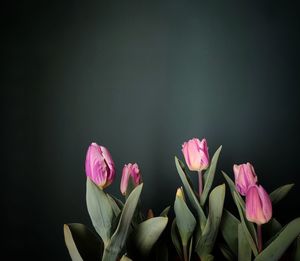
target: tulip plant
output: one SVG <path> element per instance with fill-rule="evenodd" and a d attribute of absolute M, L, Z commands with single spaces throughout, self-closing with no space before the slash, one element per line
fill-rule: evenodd
<path fill-rule="evenodd" d="M 170 207 L 165 208 L 160 215 L 155 217 L 150 208 L 146 214 L 142 212 L 140 197 L 143 187 L 141 172 L 137 163 L 129 163 L 124 165 L 121 177 L 120 190 L 123 199 L 118 199 L 104 190 L 115 182 L 116 170 L 114 162 L 108 149 L 93 142 L 89 147 L 86 155 L 85 170 L 87 178 L 86 187 L 86 200 L 88 212 L 94 228 L 93 230 L 80 223 L 64 224 L 64 236 L 66 245 L 72 260 L 128 261 L 133 260 L 178 260 L 187 261 L 194 260 L 209 261 L 215 258 L 244 261 L 253 260 L 278 260 L 284 257 L 288 260 L 300 260 L 300 217 L 283 226 L 273 215 L 273 208 L 275 204 L 284 198 L 293 186 L 293 184 L 282 186 L 268 194 L 259 181 L 253 166 L 249 163 L 234 165 L 233 170 L 234 181 L 224 172 L 222 172 L 229 190 L 237 209 L 238 217 L 224 208 L 225 194 L 225 183 L 212 188 L 221 149 L 221 145 L 216 151 L 210 160 L 206 138 L 201 140 L 195 138 L 183 143 L 182 152 L 185 163 L 175 156 L 175 165 L 183 186 L 177 189 L 173 206 L 175 216 L 170 223 L 169 211 Z M 197 186 L 192 185 L 190 176 L 197 174 Z"/>

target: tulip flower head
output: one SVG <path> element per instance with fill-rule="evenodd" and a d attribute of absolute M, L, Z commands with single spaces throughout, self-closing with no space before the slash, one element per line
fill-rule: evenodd
<path fill-rule="evenodd" d="M 202 139 L 201 142 L 198 138 L 194 138 L 182 144 L 182 150 L 186 163 L 188 167 L 191 171 L 201 171 L 207 169 L 209 165 L 209 157 L 207 143 L 206 139 Z"/>
<path fill-rule="evenodd" d="M 123 168 L 121 181 L 120 188 L 122 194 L 125 195 L 128 187 L 128 183 L 131 181 L 134 187 L 135 187 L 141 183 L 141 176 L 138 165 L 135 162 L 134 164 L 130 163 L 129 164 L 125 164 Z"/>
<path fill-rule="evenodd" d="M 253 222 L 257 224 L 257 225 L 261 225 L 266 223 L 271 219 L 272 215 L 272 204 L 269 196 L 262 186 L 260 185 L 254 185 L 249 188 L 246 195 L 246 218 L 251 222 Z"/>
<path fill-rule="evenodd" d="M 247 192 L 248 188 L 257 183 L 257 177 L 254 170 L 253 166 L 249 163 L 245 163 L 247 164 L 234 165 L 233 168 L 235 179 L 235 183 L 237 191 L 242 195 L 245 196 Z"/>
<path fill-rule="evenodd" d="M 109 152 L 105 147 L 97 145 L 96 143 L 92 143 L 89 147 L 86 156 L 85 167 L 86 175 L 97 185 L 102 189 L 106 188 L 108 186 L 113 182 L 115 175 L 115 166 L 111 156 Z"/>

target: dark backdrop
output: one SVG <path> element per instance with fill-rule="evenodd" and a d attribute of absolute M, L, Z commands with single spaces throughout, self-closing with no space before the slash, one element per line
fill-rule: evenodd
<path fill-rule="evenodd" d="M 285 223 L 300 214 L 299 148 L 300 144 L 299 109 L 300 87 L 300 8 L 294 1 L 165 1 L 35 1 L 8 1 L 1 9 L 1 57 L 2 124 L 2 180 L 1 184 L 2 218 L 3 255 L 9 255 L 11 260 L 26 256 L 33 260 L 68 260 L 68 254 L 63 241 L 63 223 L 80 222 L 90 225 L 85 203 L 85 183 L 84 162 L 86 150 L 90 142 L 95 141 L 108 147 L 117 166 L 117 180 L 109 190 L 118 195 L 121 169 L 125 162 L 139 162 L 145 184 L 143 199 L 145 207 L 152 207 L 156 214 L 173 201 L 176 189 L 180 184 L 174 165 L 174 154 L 182 157 L 180 149 L 182 142 L 193 137 L 207 137 L 211 155 L 221 143 L 223 147 L 219 168 L 231 174 L 233 163 L 253 162 L 261 183 L 269 192 L 282 184 L 296 182 L 296 186 L 285 202 L 278 205 L 274 213 Z M 216 183 L 225 182 L 218 171 Z"/>

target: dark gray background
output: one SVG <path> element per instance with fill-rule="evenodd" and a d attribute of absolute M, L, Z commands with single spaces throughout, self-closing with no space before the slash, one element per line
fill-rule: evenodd
<path fill-rule="evenodd" d="M 269 192 L 284 183 L 297 182 L 296 186 L 285 202 L 278 205 L 274 213 L 285 223 L 300 214 L 299 194 L 300 190 L 299 164 L 300 129 L 299 125 L 300 71 L 300 10 L 297 1 L 169 1 L 57 1 L 11 1 L 1 8 L 2 91 L 1 106 L 4 113 L 2 120 L 3 157 L 1 194 L 3 227 L 1 231 L 5 239 L 2 255 L 9 255 L 11 260 L 24 255 L 33 260 L 69 260 L 63 239 L 63 223 L 80 222 L 90 225 L 85 203 L 85 183 L 84 162 L 87 146 L 93 141 L 106 146 L 111 152 L 117 167 L 117 180 L 109 190 L 118 196 L 121 170 L 124 163 L 138 162 L 145 184 L 143 199 L 145 208 L 152 207 L 156 214 L 173 201 L 176 189 L 180 184 L 174 165 L 174 155 L 181 156 L 181 142 L 193 137 L 207 137 L 211 156 L 221 143 L 223 148 L 219 167 L 232 175 L 232 164 L 249 161 L 253 163 L 261 183 Z M 218 171 L 216 183 L 225 182 Z"/>

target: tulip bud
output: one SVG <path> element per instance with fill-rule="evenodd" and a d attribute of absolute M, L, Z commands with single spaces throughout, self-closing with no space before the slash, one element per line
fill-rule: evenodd
<path fill-rule="evenodd" d="M 183 198 L 185 200 L 183 192 L 183 188 L 181 187 L 177 189 L 176 193 L 176 197 Z"/>
<path fill-rule="evenodd" d="M 186 142 L 182 145 L 182 150 L 186 163 L 191 171 L 201 171 L 207 169 L 209 165 L 209 157 L 207 143 L 206 139 L 202 139 L 201 142 L 198 138 L 194 138 Z"/>
<path fill-rule="evenodd" d="M 154 217 L 154 213 L 152 209 L 148 209 L 147 215 L 147 219 L 150 219 Z"/>
<path fill-rule="evenodd" d="M 134 164 L 128 163 L 130 164 L 124 165 L 124 167 L 122 173 L 120 188 L 122 194 L 125 195 L 128 187 L 129 180 L 131 177 L 131 180 L 134 186 L 135 187 L 141 183 L 141 177 L 138 165 L 136 163 Z"/>
<path fill-rule="evenodd" d="M 246 218 L 251 222 L 253 222 L 259 225 L 266 223 L 271 219 L 272 215 L 272 204 L 269 196 L 262 186 L 260 184 L 259 186 L 255 185 L 249 188 L 246 195 Z"/>
<path fill-rule="evenodd" d="M 85 166 L 86 175 L 97 185 L 102 189 L 106 188 L 108 186 L 113 182 L 115 175 L 115 166 L 111 156 L 109 152 L 105 147 L 97 145 L 96 143 L 92 143 L 89 147 L 87 152 Z"/>
<path fill-rule="evenodd" d="M 235 165 L 233 167 L 235 179 L 235 183 L 237 190 L 241 195 L 245 196 L 247 192 L 248 188 L 257 183 L 257 177 L 254 170 L 253 166 L 249 163 L 245 164 Z"/>

